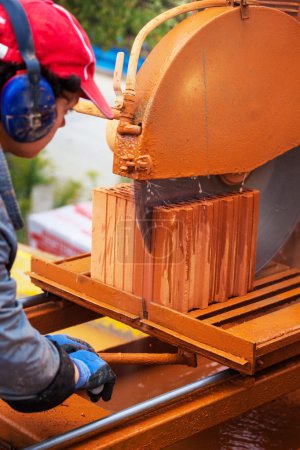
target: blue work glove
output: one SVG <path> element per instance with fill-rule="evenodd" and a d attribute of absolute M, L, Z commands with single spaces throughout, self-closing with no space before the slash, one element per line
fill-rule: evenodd
<path fill-rule="evenodd" d="M 95 352 L 95 351 L 92 346 L 86 342 L 80 339 L 72 337 L 68 335 L 64 334 L 58 334 L 56 335 L 46 335 L 45 337 L 51 341 L 55 343 L 60 347 L 67 353 L 70 354 L 79 350 L 85 350 L 91 352 Z"/>
<path fill-rule="evenodd" d="M 95 353 L 84 350 L 79 350 L 70 354 L 71 359 L 78 369 L 79 374 L 79 378 L 76 385 L 76 389 L 86 389 L 90 398 L 93 402 L 97 402 L 102 397 L 103 401 L 108 401 L 111 399 L 116 377 L 110 366 Z"/>

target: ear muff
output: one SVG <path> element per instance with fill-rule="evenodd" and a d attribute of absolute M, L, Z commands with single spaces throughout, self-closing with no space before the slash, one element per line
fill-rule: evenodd
<path fill-rule="evenodd" d="M 26 143 L 27 142 L 34 142 L 42 138 L 50 132 L 54 124 L 56 116 L 55 97 L 51 85 L 41 76 L 37 86 L 33 88 L 26 73 L 16 75 L 6 82 L 2 90 L 1 99 L 1 118 L 3 126 L 8 135 L 18 142 Z"/>
<path fill-rule="evenodd" d="M 1 119 L 5 130 L 13 139 L 19 142 L 34 142 L 47 135 L 54 125 L 56 116 L 55 97 L 52 89 L 50 85 L 41 75 L 40 65 L 35 54 L 34 44 L 31 27 L 25 10 L 19 0 L 0 0 L 0 4 L 4 7 L 8 15 L 13 28 L 20 52 L 26 67 L 25 73 L 15 75 L 3 87 L 0 101 L 1 111 Z"/>

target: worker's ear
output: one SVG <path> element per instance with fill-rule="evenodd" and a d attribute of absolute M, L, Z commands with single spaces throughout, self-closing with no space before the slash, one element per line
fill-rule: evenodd
<path fill-rule="evenodd" d="M 64 91 L 62 92 L 62 96 L 66 101 L 66 105 L 68 109 L 72 109 L 78 102 L 80 97 L 80 92 L 74 92 Z"/>

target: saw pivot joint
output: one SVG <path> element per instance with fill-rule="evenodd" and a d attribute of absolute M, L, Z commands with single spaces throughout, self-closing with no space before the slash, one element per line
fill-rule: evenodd
<path fill-rule="evenodd" d="M 136 172 L 146 172 L 148 176 L 149 175 L 151 171 L 152 165 L 152 161 L 150 155 L 142 155 L 135 158 L 133 154 L 129 154 L 120 157 L 120 171 L 125 173 L 123 174 L 126 174 Z"/>
<path fill-rule="evenodd" d="M 147 175 L 149 175 L 151 171 L 152 165 L 152 161 L 150 155 L 143 155 L 136 158 L 136 166 L 135 170 L 140 172 L 142 171 L 146 171 Z"/>

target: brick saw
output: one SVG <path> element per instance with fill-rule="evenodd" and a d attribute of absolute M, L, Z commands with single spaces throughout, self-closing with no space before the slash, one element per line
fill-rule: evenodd
<path fill-rule="evenodd" d="M 228 192 L 256 189 L 260 190 L 260 205 L 256 269 L 260 269 L 268 263 L 287 239 L 298 222 L 300 215 L 299 189 L 300 177 L 300 31 L 299 14 L 286 3 L 242 2 L 227 2 L 220 0 L 205 0 L 185 4 L 165 12 L 148 23 L 138 34 L 132 48 L 124 93 L 121 88 L 122 54 L 117 60 L 114 82 L 116 94 L 115 119 L 109 126 L 109 140 L 114 153 L 114 173 L 134 179 L 136 211 L 140 229 L 149 250 L 151 246 L 153 207 L 166 205 Z M 147 57 L 141 69 L 137 72 L 137 63 L 144 40 L 153 29 L 172 18 L 178 17 L 187 16 L 162 38 Z"/>

